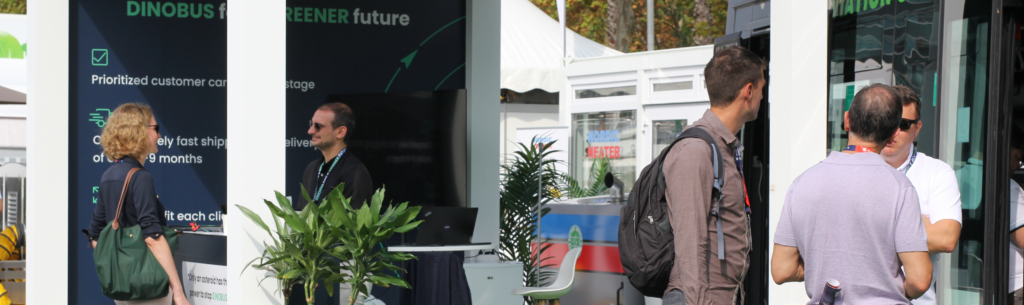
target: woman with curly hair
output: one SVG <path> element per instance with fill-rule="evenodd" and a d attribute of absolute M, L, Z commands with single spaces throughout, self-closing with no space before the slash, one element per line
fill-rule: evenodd
<path fill-rule="evenodd" d="M 169 277 L 169 294 L 165 297 L 153 300 L 137 301 L 115 301 L 115 304 L 145 305 L 170 305 L 172 301 L 179 305 L 188 305 L 189 303 L 184 293 L 181 282 L 176 270 L 170 247 L 164 236 L 162 227 L 166 226 L 165 209 L 156 195 L 152 176 L 143 166 L 149 155 L 158 152 L 157 140 L 160 138 L 159 127 L 150 107 L 141 104 L 129 103 L 120 106 L 110 115 L 102 132 L 100 143 L 107 158 L 116 162 L 107 169 L 102 176 L 99 188 L 99 197 L 93 215 L 89 231 L 92 247 L 95 249 L 100 232 L 118 213 L 118 205 L 127 175 L 133 168 L 140 168 L 133 175 L 124 196 L 124 203 L 118 218 L 120 227 L 128 227 L 139 225 L 148 247 Z"/>

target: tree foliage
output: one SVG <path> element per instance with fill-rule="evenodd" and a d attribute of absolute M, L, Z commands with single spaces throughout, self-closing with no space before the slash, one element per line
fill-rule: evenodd
<path fill-rule="evenodd" d="M 724 35 L 727 18 L 728 0 L 655 0 L 655 44 L 657 49 L 664 49 L 684 47 L 713 43 L 714 38 Z M 567 27 L 587 38 L 600 43 L 606 43 L 608 6 L 608 0 L 566 0 L 566 23 Z M 635 20 L 631 37 L 629 52 L 647 51 L 647 36 L 646 29 L 648 0 L 632 0 L 632 4 Z M 556 0 L 529 0 L 557 21 L 557 11 Z M 710 9 L 710 21 L 697 18 L 697 4 L 705 3 Z"/>
<path fill-rule="evenodd" d="M 27 0 L 0 0 L 0 13 L 7 14 L 26 14 L 27 10 Z"/>

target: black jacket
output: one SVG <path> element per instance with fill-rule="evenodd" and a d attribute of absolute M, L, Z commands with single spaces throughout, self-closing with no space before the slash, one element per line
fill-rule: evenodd
<path fill-rule="evenodd" d="M 302 184 L 311 198 L 315 201 L 319 201 L 326 197 L 336 187 L 344 182 L 343 196 L 351 199 L 351 207 L 359 209 L 365 201 L 369 201 L 373 193 L 373 184 L 369 173 L 361 161 L 349 151 L 344 154 L 328 175 L 319 199 L 314 197 L 319 186 L 318 179 L 321 163 L 326 168 L 331 167 L 330 163 L 324 164 L 325 160 L 321 157 L 309 163 L 304 172 Z M 300 195 L 292 204 L 296 211 L 300 211 L 308 204 Z"/>
<path fill-rule="evenodd" d="M 102 176 L 99 187 L 96 204 L 91 221 L 89 232 L 90 239 L 96 240 L 100 233 L 115 216 L 127 173 L 134 168 L 142 168 L 133 175 L 126 194 L 119 220 L 120 227 L 129 227 L 140 224 L 144 236 L 156 238 L 163 234 L 162 226 L 166 226 L 165 208 L 157 198 L 152 177 L 149 172 L 144 169 L 139 161 L 131 157 L 126 157 L 108 168 Z"/>

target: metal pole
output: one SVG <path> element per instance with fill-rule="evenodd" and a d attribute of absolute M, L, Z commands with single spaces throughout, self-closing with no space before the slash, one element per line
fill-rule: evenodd
<path fill-rule="evenodd" d="M 0 228 L 0 229 L 8 227 L 7 221 L 8 217 L 7 216 L 9 209 L 6 203 L 9 201 L 7 191 L 7 175 L 5 174 L 0 182 L 2 185 L 2 190 L 0 190 L 1 194 L 0 193 L 0 198 L 2 198 L 2 202 L 0 202 L 0 206 L 3 210 L 3 213 L 1 213 L 3 216 L 2 222 L 0 224 L 4 227 Z"/>
<path fill-rule="evenodd" d="M 534 272 L 536 272 L 535 278 L 537 279 L 537 285 L 540 286 L 539 271 L 540 265 L 539 263 L 542 258 L 540 256 L 540 250 L 542 247 L 541 240 L 541 205 L 543 198 L 543 191 L 542 187 L 543 183 L 543 169 L 542 167 L 538 169 L 538 201 L 537 205 L 536 212 L 538 216 L 537 223 L 537 248 L 538 252 L 537 263 L 536 267 L 534 268 Z M 531 143 L 532 146 L 536 144 Z"/>
<path fill-rule="evenodd" d="M 651 51 L 655 50 L 655 43 L 654 24 L 655 14 L 655 4 L 656 0 L 646 0 L 647 2 L 647 50 Z"/>

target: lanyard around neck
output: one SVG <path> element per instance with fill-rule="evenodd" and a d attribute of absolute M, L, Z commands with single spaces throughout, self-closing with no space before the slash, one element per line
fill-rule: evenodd
<path fill-rule="evenodd" d="M 325 175 L 318 188 L 313 199 L 319 202 L 321 193 L 326 182 L 329 176 L 331 171 L 333 171 L 334 166 L 338 163 L 343 154 L 346 152 L 347 148 L 343 148 L 332 162 L 332 164 Z M 319 166 L 318 173 L 322 172 L 323 167 L 326 161 Z"/>
<path fill-rule="evenodd" d="M 912 154 L 910 155 L 909 164 L 901 171 L 906 175 L 916 160 L 917 152 L 916 146 L 914 148 L 913 146 Z"/>
<path fill-rule="evenodd" d="M 856 145 L 848 145 L 844 151 L 853 151 L 859 153 L 874 153 L 876 152 L 872 149 L 868 147 Z"/>

